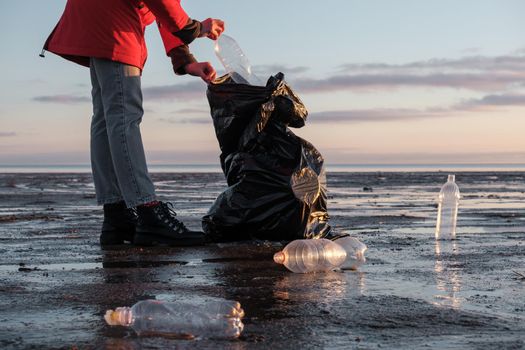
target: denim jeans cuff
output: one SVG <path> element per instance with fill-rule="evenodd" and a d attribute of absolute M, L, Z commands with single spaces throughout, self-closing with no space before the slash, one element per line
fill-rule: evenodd
<path fill-rule="evenodd" d="M 139 198 L 133 201 L 126 201 L 126 204 L 128 208 L 136 207 L 143 204 L 154 201 L 158 200 L 157 199 L 156 195 L 152 194 L 154 195 L 150 195 Z"/>
<path fill-rule="evenodd" d="M 100 205 L 111 204 L 119 202 L 125 200 L 121 197 L 111 197 L 109 198 L 105 198 L 97 199 L 97 204 Z"/>

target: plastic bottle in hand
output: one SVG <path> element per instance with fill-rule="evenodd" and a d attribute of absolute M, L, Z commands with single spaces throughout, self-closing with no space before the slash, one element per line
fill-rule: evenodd
<path fill-rule="evenodd" d="M 455 175 L 448 175 L 448 180 L 442 187 L 438 199 L 438 212 L 435 236 L 438 239 L 455 239 L 456 235 L 456 227 L 460 193 L 459 189 L 455 181 Z"/>
<path fill-rule="evenodd" d="M 344 262 L 346 258 L 346 252 L 341 246 L 327 239 L 304 239 L 292 241 L 281 251 L 274 254 L 274 261 L 279 264 L 283 264 L 287 268 L 293 272 L 298 273 L 302 273 L 328 271 L 339 268 Z"/>
<path fill-rule="evenodd" d="M 231 74 L 233 80 L 237 83 L 255 85 L 263 85 L 260 79 L 253 73 L 249 61 L 235 40 L 231 37 L 223 34 L 215 41 L 215 53 L 225 68 L 227 72 Z"/>
<path fill-rule="evenodd" d="M 230 301 L 212 301 L 197 305 L 185 303 L 166 302 L 155 300 L 143 300 L 130 307 L 120 307 L 106 312 L 105 319 L 109 325 L 118 325 L 130 327 L 139 335 L 175 335 L 189 337 L 222 338 L 236 338 L 240 336 L 244 326 L 241 319 L 245 314 L 238 302 Z"/>
<path fill-rule="evenodd" d="M 344 235 L 334 239 L 333 241 L 341 246 L 345 249 L 346 253 L 346 260 L 341 266 L 342 269 L 347 269 L 356 270 L 366 261 L 364 253 L 367 249 L 367 246 L 356 238 L 352 237 L 349 235 Z"/>

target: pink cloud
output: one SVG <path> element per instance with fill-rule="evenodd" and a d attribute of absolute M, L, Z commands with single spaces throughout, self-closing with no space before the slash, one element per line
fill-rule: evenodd
<path fill-rule="evenodd" d="M 13 137 L 17 135 L 15 132 L 0 132 L 0 137 Z"/>
<path fill-rule="evenodd" d="M 310 113 L 307 121 L 316 123 L 331 122 L 362 123 L 365 122 L 382 122 L 406 120 L 416 119 L 441 118 L 452 116 L 456 116 L 462 113 L 467 116 L 469 112 L 481 111 L 481 109 L 488 110 L 494 110 L 503 108 L 507 106 L 525 106 L 525 95 L 513 94 L 501 94 L 499 95 L 488 95 L 478 99 L 471 99 L 449 107 L 439 108 L 429 108 L 421 110 L 415 109 L 378 109 L 323 111 Z"/>
<path fill-rule="evenodd" d="M 38 96 L 34 97 L 33 100 L 39 102 L 47 103 L 68 104 L 72 104 L 87 103 L 91 101 L 91 98 L 83 96 L 77 96 L 62 94 L 64 95 L 58 95 Z"/>

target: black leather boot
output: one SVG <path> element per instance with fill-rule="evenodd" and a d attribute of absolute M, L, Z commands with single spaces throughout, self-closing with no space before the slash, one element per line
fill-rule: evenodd
<path fill-rule="evenodd" d="M 109 204 L 105 204 L 103 208 L 104 212 L 104 219 L 102 227 L 102 231 L 100 237 L 100 242 L 101 246 L 124 244 L 126 242 L 133 243 L 133 238 L 135 234 L 135 229 L 137 222 L 137 217 L 135 209 L 127 208 L 124 202 L 122 200 L 121 202 Z"/>
<path fill-rule="evenodd" d="M 201 245 L 205 243 L 205 237 L 203 232 L 191 231 L 185 227 L 183 223 L 176 219 L 176 214 L 171 203 L 158 202 L 155 206 L 141 206 L 137 207 L 138 221 L 134 238 L 134 244 L 144 246 L 160 245 L 181 246 Z"/>

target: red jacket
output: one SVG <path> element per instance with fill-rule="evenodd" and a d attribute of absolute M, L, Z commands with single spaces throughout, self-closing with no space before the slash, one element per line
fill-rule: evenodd
<path fill-rule="evenodd" d="M 179 0 L 68 0 L 63 15 L 44 45 L 44 49 L 80 64 L 89 67 L 89 57 L 103 58 L 128 64 L 143 69 L 147 56 L 147 51 L 144 36 L 145 27 L 156 20 L 160 23 L 159 28 L 167 53 L 176 47 L 184 45 L 183 41 L 173 34 L 183 28 L 191 21 L 181 6 Z"/>

